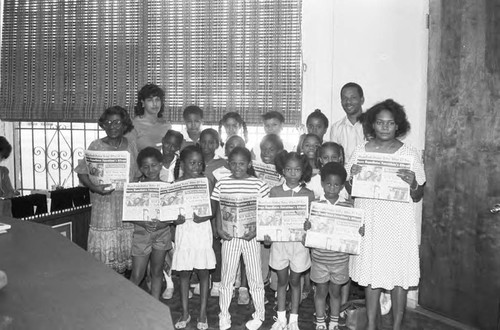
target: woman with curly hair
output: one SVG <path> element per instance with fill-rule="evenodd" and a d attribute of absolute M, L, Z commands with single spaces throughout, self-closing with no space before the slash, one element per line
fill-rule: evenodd
<path fill-rule="evenodd" d="M 407 290 L 418 285 L 420 276 L 417 228 L 415 221 L 415 208 L 413 204 L 419 202 L 423 196 L 423 188 L 426 180 L 422 158 L 415 148 L 404 143 L 400 140 L 410 129 L 410 124 L 407 119 L 403 106 L 390 99 L 377 104 L 367 111 L 364 116 L 364 133 L 368 141 L 357 146 L 346 167 L 352 178 L 361 172 L 362 166 L 357 164 L 358 157 L 364 152 L 387 154 L 398 156 L 410 156 L 412 163 L 411 169 L 397 169 L 397 176 L 408 185 L 412 203 L 372 198 L 374 199 L 356 197 L 354 203 L 355 207 L 365 210 L 365 234 L 361 241 L 360 254 L 351 256 L 350 263 L 350 275 L 352 279 L 365 287 L 369 330 L 376 329 L 377 310 L 380 294 L 383 288 L 391 292 L 393 316 L 394 320 L 393 329 L 401 329 L 407 298 Z M 349 183 L 347 190 L 351 188 Z"/>
<path fill-rule="evenodd" d="M 131 255 L 133 224 L 126 222 L 122 222 L 122 215 L 123 191 L 109 189 L 108 185 L 93 184 L 89 177 L 89 169 L 82 159 L 75 170 L 82 184 L 89 188 L 92 206 L 90 228 L 88 238 L 88 245 L 87 249 L 93 256 L 119 273 L 123 273 L 132 267 Z M 88 150 L 109 151 L 128 151 L 130 155 L 130 162 L 129 181 L 133 181 L 139 174 L 136 162 L 138 152 L 134 141 L 129 140 L 123 135 L 134 128 L 128 112 L 123 108 L 116 105 L 105 110 L 98 120 L 99 126 L 106 131 L 106 137 L 94 141 L 89 145 Z"/>

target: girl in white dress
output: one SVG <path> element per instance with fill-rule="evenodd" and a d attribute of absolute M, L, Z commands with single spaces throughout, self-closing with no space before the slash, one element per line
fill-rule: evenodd
<path fill-rule="evenodd" d="M 216 262 L 215 256 L 212 246 L 213 241 L 211 221 L 212 216 L 203 217 L 199 217 L 195 214 L 186 214 L 182 224 L 177 225 L 176 230 L 175 239 L 176 249 L 174 253 L 172 269 L 177 271 L 180 277 L 181 299 L 183 312 L 181 317 L 175 325 L 176 330 L 186 328 L 191 319 L 188 307 L 189 281 L 193 271 L 196 271 L 200 280 L 200 297 L 201 301 L 197 325 L 197 329 L 208 329 L 206 310 L 208 297 L 209 279 L 209 270 L 214 269 Z M 197 146 L 192 145 L 183 149 L 180 155 L 180 164 L 183 175 L 175 181 L 178 181 L 203 177 L 203 172 L 205 165 L 201 149 Z"/>

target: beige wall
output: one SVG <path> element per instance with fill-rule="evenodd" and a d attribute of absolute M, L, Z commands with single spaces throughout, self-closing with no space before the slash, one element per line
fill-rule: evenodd
<path fill-rule="evenodd" d="M 404 1 L 393 0 L 303 0 L 303 59 L 307 69 L 304 73 L 303 118 L 316 108 L 322 109 L 332 121 L 340 119 L 344 114 L 340 104 L 339 89 L 346 83 L 350 81 L 358 82 L 365 90 L 365 110 L 377 102 L 388 98 L 392 98 L 405 106 L 413 128 L 406 140 L 421 150 L 424 146 L 425 124 L 428 31 L 426 25 L 428 2 L 423 0 Z"/>

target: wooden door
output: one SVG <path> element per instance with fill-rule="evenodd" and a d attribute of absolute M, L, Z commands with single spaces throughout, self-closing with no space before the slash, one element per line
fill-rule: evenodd
<path fill-rule="evenodd" d="M 425 163 L 428 181 L 424 201 L 421 254 L 421 278 L 419 304 L 425 308 L 481 329 L 499 329 L 500 285 L 500 214 L 495 215 L 489 212 L 494 204 L 500 203 L 500 2 L 495 0 L 430 0 L 430 20 L 428 92 Z"/>

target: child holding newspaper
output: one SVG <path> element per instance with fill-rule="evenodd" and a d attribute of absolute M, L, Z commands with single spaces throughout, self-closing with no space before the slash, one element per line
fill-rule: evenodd
<path fill-rule="evenodd" d="M 216 203 L 216 220 L 218 233 L 222 240 L 222 274 L 219 301 L 220 308 L 219 321 L 219 329 L 224 330 L 231 328 L 231 317 L 229 313 L 229 308 L 232 297 L 233 286 L 240 257 L 242 254 L 246 265 L 248 281 L 255 309 L 252 320 L 246 323 L 247 329 L 254 330 L 259 329 L 265 319 L 264 296 L 264 288 L 261 270 L 260 245 L 255 238 L 256 233 L 251 231 L 246 233 L 242 238 L 233 237 L 223 229 L 220 205 L 226 196 L 231 195 L 248 196 L 256 199 L 267 197 L 269 193 L 269 188 L 267 184 L 253 176 L 250 151 L 242 147 L 235 147 L 228 156 L 228 162 L 231 172 L 231 176 L 222 178 L 216 183 L 211 197 Z"/>
<path fill-rule="evenodd" d="M 270 259 L 270 267 L 276 270 L 278 276 L 277 299 L 278 297 L 277 314 L 277 318 L 271 329 L 274 330 L 298 330 L 298 309 L 301 297 L 301 274 L 310 268 L 311 262 L 310 260 L 309 249 L 304 246 L 302 242 L 275 242 L 271 244 Z M 293 152 L 284 151 L 277 155 L 275 162 L 277 170 L 285 179 L 285 183 L 279 186 L 273 187 L 270 192 L 270 197 L 292 197 L 305 196 L 309 198 L 309 203 L 314 200 L 314 193 L 305 187 L 305 182 L 310 180 L 312 173 L 312 169 L 306 156 Z M 291 288 L 291 308 L 289 321 L 287 327 L 286 312 L 286 291 L 289 284 Z M 272 242 L 269 236 L 265 234 L 265 244 L 268 245 Z"/>
<path fill-rule="evenodd" d="M 172 269 L 177 271 L 180 277 L 182 312 L 181 318 L 175 324 L 175 329 L 181 329 L 186 328 L 191 319 L 189 312 L 189 282 L 193 271 L 196 270 L 200 281 L 200 307 L 197 325 L 197 329 L 203 330 L 208 329 L 207 315 L 206 312 L 208 299 L 209 279 L 209 270 L 214 269 L 216 264 L 216 260 L 212 245 L 213 241 L 212 228 L 210 220 L 213 216 L 200 217 L 194 213 L 192 214 L 180 215 L 177 222 L 175 239 L 176 247 L 173 258 Z M 184 148 L 180 154 L 180 164 L 183 175 L 175 180 L 178 181 L 204 177 L 203 172 L 205 168 L 205 164 L 202 149 L 195 145 L 191 145 Z"/>
<path fill-rule="evenodd" d="M 316 291 L 314 299 L 315 303 L 316 319 L 316 330 L 327 330 L 325 313 L 326 297 L 330 293 L 330 318 L 328 330 L 335 330 L 339 329 L 339 317 L 341 301 L 341 289 L 349 280 L 349 255 L 345 253 L 318 249 L 312 249 L 311 257 L 312 261 L 310 276 L 311 280 L 316 283 Z M 321 182 L 325 194 L 321 196 L 320 202 L 341 206 L 352 207 L 352 202 L 346 200 L 338 195 L 343 190 L 347 176 L 347 172 L 342 164 L 335 162 L 331 162 L 324 165 L 321 170 Z M 312 222 L 306 221 L 304 225 L 304 230 L 309 230 Z M 364 235 L 364 227 L 360 227 L 360 234 Z"/>
<path fill-rule="evenodd" d="M 134 221 L 134 229 L 132 243 L 132 272 L 130 280 L 135 284 L 139 285 L 143 278 L 149 261 L 150 262 L 151 284 L 151 295 L 157 299 L 160 297 L 163 273 L 163 267 L 167 251 L 172 248 L 171 240 L 170 223 L 160 221 L 160 219 L 154 218 L 150 221 Z M 160 181 L 160 174 L 163 165 L 162 162 L 163 156 L 159 150 L 153 147 L 147 147 L 139 152 L 137 159 L 137 164 L 142 174 L 138 181 L 143 182 L 156 182 Z"/>

